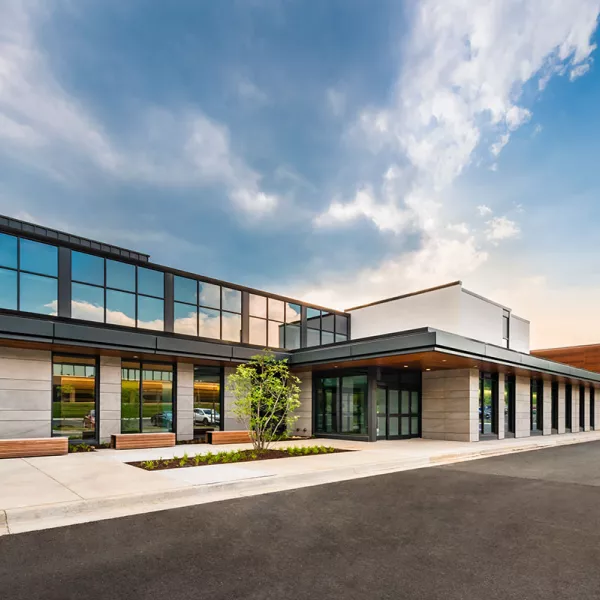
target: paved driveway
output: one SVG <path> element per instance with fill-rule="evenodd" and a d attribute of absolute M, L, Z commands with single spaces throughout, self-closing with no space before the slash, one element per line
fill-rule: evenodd
<path fill-rule="evenodd" d="M 56 600 L 113 598 L 117 600 L 156 599 L 355 599 L 500 599 L 597 598 L 600 593 L 600 442 L 596 442 L 394 474 L 119 519 L 0 538 L 0 588 L 4 600 L 40 598 Z"/>

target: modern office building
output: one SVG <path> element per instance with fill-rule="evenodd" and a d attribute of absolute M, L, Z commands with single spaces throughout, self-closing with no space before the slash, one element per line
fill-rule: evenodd
<path fill-rule="evenodd" d="M 416 437 L 466 441 L 595 429 L 600 397 L 600 374 L 529 354 L 529 323 L 505 307 L 465 290 L 459 282 L 340 311 L 154 264 L 147 255 L 6 217 L 0 217 L 0 438 L 67 436 L 75 440 L 104 441 L 119 432 L 175 431 L 179 440 L 202 438 L 209 429 L 239 430 L 225 383 L 237 365 L 267 347 L 286 359 L 301 380 L 301 403 L 294 434 L 376 441 Z"/>

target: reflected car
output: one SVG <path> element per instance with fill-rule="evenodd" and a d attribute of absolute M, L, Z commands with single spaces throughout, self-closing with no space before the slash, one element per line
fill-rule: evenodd
<path fill-rule="evenodd" d="M 206 426 L 211 425 L 218 425 L 220 421 L 220 417 L 219 413 L 211 409 L 203 408 L 194 408 L 194 423 L 204 425 Z"/>
<path fill-rule="evenodd" d="M 150 419 L 151 424 L 155 426 L 166 427 L 171 427 L 173 422 L 173 413 L 168 411 L 158 413 L 151 416 Z"/>
<path fill-rule="evenodd" d="M 492 410 L 490 406 L 485 406 L 484 409 L 484 418 L 487 419 L 491 419 L 492 415 Z M 479 414 L 481 417 L 481 405 L 479 408 Z"/>
<path fill-rule="evenodd" d="M 95 428 L 96 412 L 93 408 L 88 414 L 83 417 L 83 423 L 84 429 L 93 429 Z"/>

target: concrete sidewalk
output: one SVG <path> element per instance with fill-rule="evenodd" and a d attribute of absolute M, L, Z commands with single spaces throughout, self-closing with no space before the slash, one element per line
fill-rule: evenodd
<path fill-rule="evenodd" d="M 16 533 L 217 501 L 231 498 L 261 494 L 424 467 L 562 445 L 600 440 L 600 431 L 591 432 L 467 443 L 425 440 L 380 441 L 374 444 L 335 440 L 306 440 L 273 444 L 279 446 L 327 445 L 356 451 L 345 453 L 297 457 L 248 463 L 206 466 L 150 472 L 125 464 L 132 461 L 201 454 L 223 450 L 250 448 L 248 444 L 221 446 L 189 445 L 158 449 L 125 451 L 101 450 L 94 453 L 24 459 L 7 459 L 0 461 L 0 533 Z"/>

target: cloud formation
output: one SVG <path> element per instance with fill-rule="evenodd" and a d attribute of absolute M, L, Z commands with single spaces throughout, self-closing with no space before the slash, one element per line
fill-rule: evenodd
<path fill-rule="evenodd" d="M 189 107 L 176 111 L 150 106 L 146 107 L 138 121 L 133 122 L 125 143 L 109 132 L 79 100 L 67 91 L 53 73 L 47 56 L 39 45 L 36 35 L 37 20 L 43 18 L 47 5 L 34 1 L 26 3 L 15 0 L 6 0 L 0 9 L 0 152 L 15 160 L 44 171 L 61 180 L 71 178 L 79 165 L 87 164 L 116 179 L 151 185 L 200 187 L 213 185 L 221 186 L 235 205 L 247 214 L 258 216 L 273 210 L 278 204 L 278 197 L 262 189 L 262 176 L 250 167 L 232 148 L 230 131 L 227 126 L 212 119 L 198 107 Z"/>

